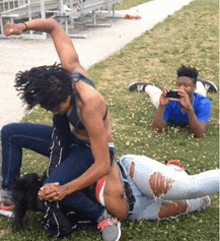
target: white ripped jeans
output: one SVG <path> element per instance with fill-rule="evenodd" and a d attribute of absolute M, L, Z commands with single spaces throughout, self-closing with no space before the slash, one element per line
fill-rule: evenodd
<path fill-rule="evenodd" d="M 219 192 L 220 169 L 211 170 L 195 175 L 189 175 L 183 170 L 177 166 L 163 164 L 146 156 L 130 155 L 125 155 L 118 160 L 123 167 L 134 196 L 136 200 L 133 211 L 130 213 L 129 220 L 141 220 L 139 219 L 157 220 L 161 205 L 163 201 L 171 202 L 174 200 L 187 200 L 187 212 L 191 212 L 203 209 L 203 197 Z M 166 192 L 159 195 L 155 195 L 155 190 L 152 190 L 151 185 L 151 177 L 158 174 L 165 178 L 164 184 L 165 189 L 167 188 Z M 130 167 L 133 162 L 135 165 L 135 170 L 133 179 L 130 175 Z"/>
<path fill-rule="evenodd" d="M 152 103 L 156 108 L 157 109 L 159 105 L 159 100 L 162 93 L 162 90 L 159 88 L 153 85 L 148 85 L 145 87 L 145 91 L 149 96 L 150 98 Z M 204 86 L 201 81 L 197 81 L 196 84 L 197 89 L 196 89 L 195 93 L 196 93 L 205 97 L 207 92 Z"/>

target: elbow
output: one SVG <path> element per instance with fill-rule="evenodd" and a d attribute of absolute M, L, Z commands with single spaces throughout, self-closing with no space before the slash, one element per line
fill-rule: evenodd
<path fill-rule="evenodd" d="M 101 178 L 108 175 L 110 172 L 111 168 L 110 164 L 108 165 L 99 165 L 98 171 L 99 169 L 98 173 L 99 171 L 100 178 Z"/>
<path fill-rule="evenodd" d="M 78 56 L 76 56 L 72 59 L 70 60 L 72 61 L 66 60 L 68 61 L 63 61 L 62 63 L 62 67 L 67 70 L 70 71 L 74 71 L 81 70 L 80 64 L 79 61 Z"/>
<path fill-rule="evenodd" d="M 119 214 L 118 212 L 117 217 L 119 220 L 120 221 L 126 221 L 128 218 L 128 212 L 125 214 Z"/>
<path fill-rule="evenodd" d="M 61 28 L 60 24 L 55 20 L 54 19 L 50 19 L 49 22 L 50 23 L 49 26 L 50 26 L 47 30 L 46 32 L 51 35 L 52 33 L 53 35 L 53 33 L 57 28 Z"/>
<path fill-rule="evenodd" d="M 197 131 L 196 133 L 196 131 L 192 133 L 194 134 L 194 138 L 203 138 L 204 136 L 204 131 L 202 130 L 201 131 Z"/>
<path fill-rule="evenodd" d="M 203 138 L 204 137 L 204 133 L 200 134 L 196 134 L 198 135 L 194 134 L 194 138 Z"/>
<path fill-rule="evenodd" d="M 159 133 L 161 133 L 163 130 L 165 126 L 166 125 L 164 121 L 160 120 L 161 121 L 155 120 L 154 120 L 151 127 L 153 131 L 155 131 Z"/>
<path fill-rule="evenodd" d="M 106 166 L 103 170 L 103 174 L 104 172 L 103 176 L 108 176 L 106 175 L 110 174 L 110 173 L 111 168 L 109 164 L 108 166 Z"/>
<path fill-rule="evenodd" d="M 204 137 L 206 128 L 201 128 L 200 130 L 196 129 L 197 130 L 193 130 L 194 138 L 203 138 Z"/>
<path fill-rule="evenodd" d="M 158 132 L 156 133 L 160 133 L 164 130 L 162 129 L 164 128 L 156 126 L 152 126 L 152 130 Z"/>
<path fill-rule="evenodd" d="M 128 220 L 128 216 L 129 216 L 127 212 L 126 214 L 120 217 L 119 218 L 120 221 L 124 221 Z"/>

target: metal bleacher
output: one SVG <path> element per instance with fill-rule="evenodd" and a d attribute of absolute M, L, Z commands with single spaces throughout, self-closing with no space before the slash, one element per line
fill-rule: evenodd
<path fill-rule="evenodd" d="M 80 19 L 82 22 L 87 14 L 92 14 L 93 23 L 86 25 L 92 27 L 110 27 L 110 24 L 96 24 L 96 18 L 97 14 L 103 10 L 107 10 L 112 11 L 112 15 L 114 18 L 115 6 L 116 4 L 120 4 L 123 0 L 0 0 L 0 37 L 4 37 L 3 27 L 6 22 L 11 22 L 16 23 L 30 20 L 34 19 L 45 18 L 55 18 L 63 25 L 65 30 L 70 37 L 79 37 L 86 38 L 86 36 L 80 35 L 69 35 L 69 29 L 73 26 L 75 21 Z M 28 38 L 46 38 L 47 36 L 45 33 L 41 34 L 37 34 L 30 31 L 22 35 L 23 37 Z"/>

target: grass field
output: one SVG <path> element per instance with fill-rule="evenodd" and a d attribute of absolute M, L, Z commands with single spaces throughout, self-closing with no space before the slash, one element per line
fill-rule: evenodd
<path fill-rule="evenodd" d="M 200 77 L 213 81 L 219 88 L 219 58 L 218 29 L 219 21 L 217 0 L 195 0 L 143 35 L 112 56 L 90 68 L 88 72 L 90 76 L 94 81 L 98 90 L 102 93 L 108 104 L 111 117 L 114 139 L 117 150 L 116 159 L 125 153 L 143 154 L 161 161 L 172 159 L 180 159 L 190 172 L 192 174 L 218 167 L 219 163 L 219 96 L 214 94 L 208 95 L 212 102 L 211 122 L 204 138 L 200 139 L 194 139 L 187 129 L 167 128 L 160 134 L 151 131 L 151 124 L 155 115 L 155 109 L 147 95 L 128 92 L 128 86 L 131 82 L 147 80 L 152 82 L 160 88 L 174 88 L 176 80 L 176 69 L 182 65 L 190 65 L 199 69 Z M 147 221 L 122 223 L 122 241 L 155 241 L 159 240 L 180 241 L 219 241 L 219 195 L 212 195 L 212 206 L 205 211 L 180 217 L 179 219 L 159 222 L 151 222 Z M 25 217 L 25 232 L 16 233 L 10 229 L 10 220 L 0 216 L 0 240 L 8 241 L 15 240 L 51 240 L 41 225 L 42 214 L 31 214 Z M 47 159 L 30 151 L 25 151 L 23 164 L 22 173 L 38 172 L 40 175 L 47 166 Z M 73 234 L 70 238 L 66 238 L 63 240 L 86 241 L 102 240 L 101 235 L 93 228 L 86 228 Z M 23 121 L 51 124 L 51 114 L 41 109 L 36 109 L 29 116 L 25 117 Z M 126 1 L 126 6 L 132 7 L 134 2 L 139 4 L 147 1 L 133 1 Z"/>
<path fill-rule="evenodd" d="M 116 9 L 118 10 L 122 10 L 131 8 L 140 4 L 142 4 L 150 1 L 152 0 L 123 0 L 121 4 L 117 5 L 116 4 Z"/>

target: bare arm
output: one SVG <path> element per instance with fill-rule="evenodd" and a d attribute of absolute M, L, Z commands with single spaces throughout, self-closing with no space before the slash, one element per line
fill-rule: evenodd
<path fill-rule="evenodd" d="M 110 159 L 107 134 L 103 119 L 103 114 L 106 109 L 106 105 L 101 95 L 96 94 L 90 98 L 85 105 L 82 112 L 82 118 L 89 137 L 92 153 L 95 161 L 93 165 L 84 173 L 78 178 L 74 180 L 67 184 L 66 184 L 69 194 L 76 191 L 86 187 L 94 183 L 101 178 L 109 173 L 110 169 Z"/>
<path fill-rule="evenodd" d="M 47 186 L 44 192 L 41 196 L 41 198 L 52 201 L 56 198 L 62 200 L 66 196 L 74 192 L 82 189 L 94 183 L 104 176 L 108 174 L 110 170 L 110 158 L 108 144 L 108 137 L 105 125 L 103 119 L 104 114 L 106 110 L 106 104 L 103 98 L 96 90 L 90 91 L 90 97 L 88 92 L 90 87 L 84 89 L 83 87 L 84 83 L 80 82 L 77 82 L 76 87 L 78 89 L 83 88 L 84 90 L 83 95 L 85 95 L 83 106 L 79 108 L 82 115 L 82 120 L 85 127 L 87 131 L 89 137 L 91 149 L 94 159 L 94 164 L 91 165 L 89 169 L 85 171 L 82 175 L 66 184 L 59 186 Z"/>
<path fill-rule="evenodd" d="M 162 132 L 162 131 L 166 124 L 163 119 L 165 110 L 165 106 L 161 106 L 159 105 L 155 118 L 152 124 L 152 129 L 158 132 Z"/>
<path fill-rule="evenodd" d="M 110 159 L 108 145 L 107 129 L 104 123 L 103 118 L 106 108 L 106 104 L 102 96 L 97 91 L 92 89 L 81 82 L 77 82 L 75 87 L 80 98 L 82 107 L 80 107 L 81 118 L 89 137 L 92 152 L 95 162 L 87 171 L 78 178 L 62 186 L 58 186 L 60 195 L 58 199 L 63 199 L 66 195 L 82 189 L 94 183 L 99 179 L 109 173 L 110 165 Z M 62 67 L 70 71 L 76 70 L 85 74 L 85 71 L 79 63 L 79 60 L 70 38 L 66 34 L 61 26 L 55 20 L 35 20 L 21 24 L 7 24 L 4 31 L 7 36 L 14 34 L 21 34 L 26 28 L 29 30 L 34 30 L 48 33 L 52 37 L 58 54 L 60 58 Z"/>
<path fill-rule="evenodd" d="M 188 112 L 189 120 L 189 127 L 192 132 L 194 135 L 194 137 L 198 138 L 202 138 L 204 134 L 205 130 L 206 130 L 208 125 L 207 124 L 203 122 L 199 122 L 196 116 L 193 108 L 192 108 L 187 111 Z"/>
<path fill-rule="evenodd" d="M 170 90 L 165 89 L 162 93 L 160 99 L 160 103 L 154 120 L 152 124 L 152 129 L 158 132 L 162 132 L 162 131 L 166 124 L 163 119 L 166 106 L 169 104 L 170 100 L 169 98 L 166 98 L 166 93 Z"/>
<path fill-rule="evenodd" d="M 84 74 L 86 74 L 86 72 L 84 68 L 80 65 L 78 56 L 71 40 L 62 27 L 54 20 L 49 20 L 42 19 L 38 20 L 34 20 L 29 22 L 16 24 L 7 23 L 5 27 L 4 28 L 4 32 L 6 36 L 15 35 L 19 35 L 24 31 L 28 30 L 32 30 L 49 33 L 53 40 L 53 41 L 61 62 L 61 66 L 66 69 L 70 71 L 74 71 L 75 70 L 80 72 Z"/>
<path fill-rule="evenodd" d="M 192 106 L 190 99 L 188 95 L 185 91 L 180 89 L 179 92 L 181 97 L 179 101 L 184 110 L 188 113 L 189 121 L 189 127 L 192 132 L 194 135 L 194 137 L 199 138 L 203 137 L 204 133 L 204 132 L 207 128 L 208 125 L 207 124 L 203 122 L 199 122 Z"/>

